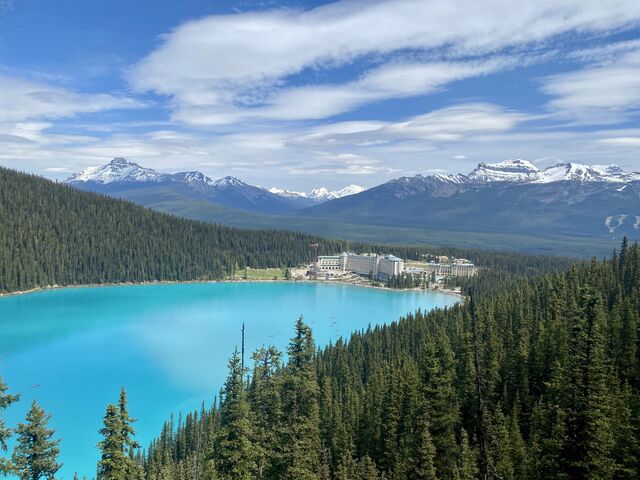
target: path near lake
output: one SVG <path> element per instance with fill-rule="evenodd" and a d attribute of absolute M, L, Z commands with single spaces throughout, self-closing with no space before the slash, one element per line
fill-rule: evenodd
<path fill-rule="evenodd" d="M 121 385 L 128 389 L 131 414 L 139 419 L 136 425 L 137 437 L 143 446 L 159 433 L 163 422 L 173 413 L 185 413 L 200 406 L 203 401 L 209 406 L 225 380 L 227 359 L 240 340 L 241 323 L 246 323 L 246 346 L 249 353 L 263 344 L 273 344 L 284 351 L 297 317 L 301 314 L 312 328 L 317 345 L 325 345 L 356 330 L 393 321 L 419 308 L 425 310 L 454 305 L 460 297 L 428 291 L 394 291 L 345 285 L 304 282 L 240 282 L 236 283 L 201 283 L 112 286 L 96 288 L 66 288 L 0 298 L 0 372 L 12 391 L 23 393 L 19 405 L 6 411 L 11 426 L 22 419 L 31 399 L 36 398 L 53 416 L 52 423 L 62 440 L 63 477 L 70 478 L 76 470 L 81 475 L 94 476 L 97 457 L 98 432 L 107 402 L 116 402 Z"/>

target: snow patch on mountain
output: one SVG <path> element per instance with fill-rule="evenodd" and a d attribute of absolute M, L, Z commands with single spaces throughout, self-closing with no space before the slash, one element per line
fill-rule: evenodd
<path fill-rule="evenodd" d="M 249 185 L 236 177 L 231 176 L 227 176 L 214 181 L 213 184 L 216 187 L 227 188 L 244 187 Z M 255 187 L 258 188 L 260 187 Z"/>
<path fill-rule="evenodd" d="M 338 190 L 331 191 L 324 187 L 314 189 L 309 192 L 304 192 L 292 191 L 276 187 L 269 188 L 269 192 L 288 198 L 303 198 L 313 200 L 317 202 L 322 202 L 360 193 L 366 190 L 361 186 L 352 184 Z"/>
<path fill-rule="evenodd" d="M 624 172 L 618 165 L 588 165 L 576 163 L 557 164 L 540 172 L 534 183 L 550 183 L 562 181 L 568 181 L 584 183 L 602 182 L 613 183 L 623 183 L 633 181 L 640 180 L 640 173 L 633 172 L 629 173 Z"/>
<path fill-rule="evenodd" d="M 480 163 L 467 177 L 470 181 L 479 183 L 498 182 L 529 182 L 536 179 L 541 171 L 531 163 L 525 160 L 519 159 L 514 160 L 508 160 L 497 163 Z"/>
<path fill-rule="evenodd" d="M 185 172 L 179 172 L 171 175 L 172 179 L 186 183 L 190 185 L 206 185 L 211 186 L 215 185 L 215 181 L 201 172 L 197 171 L 189 171 Z"/>
<path fill-rule="evenodd" d="M 507 182 L 526 183 L 538 183 L 571 182 L 590 183 L 597 182 L 622 183 L 640 180 L 640 173 L 626 173 L 618 165 L 589 165 L 577 163 L 560 163 L 541 170 L 527 160 L 517 159 L 494 163 L 481 163 L 466 177 L 471 183 Z"/>
<path fill-rule="evenodd" d="M 308 198 L 308 194 L 305 192 L 293 191 L 281 188 L 273 187 L 268 190 L 272 193 L 286 198 L 296 199 L 294 198 Z"/>
<path fill-rule="evenodd" d="M 544 169 L 540 169 L 527 160 L 517 159 L 495 163 L 481 163 L 471 172 L 466 176 L 457 176 L 465 179 L 460 183 L 482 184 L 506 182 L 526 184 L 531 183 L 544 184 L 558 182 L 568 182 L 591 183 L 597 182 L 616 183 L 624 183 L 640 180 L 640 173 L 636 172 L 626 173 L 618 165 L 589 165 L 577 163 L 560 163 Z M 433 175 L 429 178 L 440 179 L 442 175 Z M 420 174 L 415 178 L 421 178 Z"/>
<path fill-rule="evenodd" d="M 610 233 L 614 233 L 616 229 L 620 228 L 623 224 L 628 215 L 624 214 L 620 214 L 618 215 L 608 216 L 605 220 L 605 225 Z"/>

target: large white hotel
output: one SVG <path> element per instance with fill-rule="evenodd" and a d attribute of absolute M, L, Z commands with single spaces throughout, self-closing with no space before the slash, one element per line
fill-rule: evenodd
<path fill-rule="evenodd" d="M 426 264 L 425 272 L 429 274 L 434 274 L 437 276 L 448 276 L 471 277 L 475 275 L 477 271 L 475 266 L 473 263 L 465 261 L 455 261 L 451 263 L 440 263 L 430 262 Z"/>
<path fill-rule="evenodd" d="M 319 272 L 344 271 L 350 271 L 360 275 L 365 275 L 382 280 L 386 280 L 393 276 L 398 276 L 404 272 L 404 260 L 392 255 L 380 255 L 372 253 L 361 254 L 357 254 L 349 252 L 344 252 L 338 255 L 318 257 L 317 268 Z"/>

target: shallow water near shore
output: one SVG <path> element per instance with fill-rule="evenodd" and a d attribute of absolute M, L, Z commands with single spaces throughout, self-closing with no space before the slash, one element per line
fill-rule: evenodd
<path fill-rule="evenodd" d="M 34 398 L 53 416 L 51 423 L 61 441 L 62 478 L 70 479 L 74 472 L 93 477 L 98 456 L 98 432 L 106 405 L 117 401 L 120 387 L 125 386 L 128 392 L 131 414 L 139 419 L 135 425 L 138 441 L 144 446 L 159 433 L 162 424 L 172 413 L 176 415 L 210 404 L 224 382 L 228 357 L 241 340 L 241 324 L 245 322 L 247 355 L 261 345 L 272 344 L 285 351 L 297 317 L 302 314 L 313 330 L 316 344 L 323 345 L 367 327 L 391 322 L 410 312 L 450 306 L 459 301 L 459 297 L 427 291 L 392 291 L 339 284 L 281 282 L 263 283 L 242 282 L 238 283 L 204 283 L 116 286 L 93 288 L 71 288 L 0 298 L 0 374 L 13 392 L 22 393 L 20 402 L 6 411 L 7 421 L 12 427 L 21 419 Z"/>

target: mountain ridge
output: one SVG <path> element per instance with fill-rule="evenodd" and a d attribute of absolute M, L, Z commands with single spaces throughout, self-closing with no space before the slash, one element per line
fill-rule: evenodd
<path fill-rule="evenodd" d="M 183 194 L 212 201 L 228 207 L 264 213 L 285 213 L 364 191 L 363 187 L 351 185 L 339 190 L 331 191 L 323 187 L 314 189 L 310 192 L 295 192 L 273 187 L 268 190 L 259 186 L 251 185 L 236 177 L 228 176 L 214 179 L 198 171 L 188 171 L 172 173 L 162 173 L 127 160 L 122 157 L 115 157 L 110 163 L 97 167 L 88 167 L 66 179 L 65 183 L 81 189 L 111 194 L 123 194 L 128 190 L 162 186 L 175 190 L 181 190 Z"/>
<path fill-rule="evenodd" d="M 615 165 L 588 165 L 573 163 L 558 164 L 542 169 L 524 160 L 517 159 L 496 163 L 482 163 L 468 175 L 448 174 L 418 175 L 394 179 L 359 194 L 331 201 L 305 210 L 305 215 L 341 221 L 392 226 L 467 232 L 495 232 L 544 235 L 571 235 L 585 237 L 613 238 L 623 235 L 640 238 L 640 174 L 635 172 L 628 173 Z"/>

